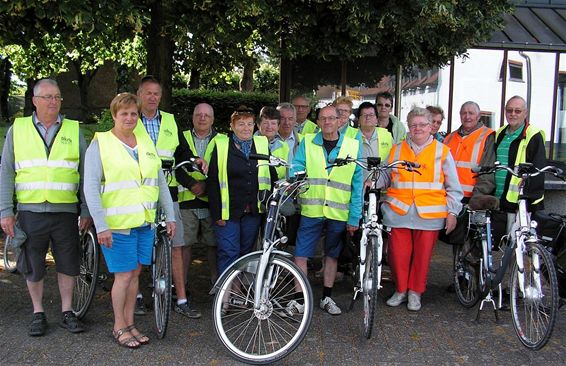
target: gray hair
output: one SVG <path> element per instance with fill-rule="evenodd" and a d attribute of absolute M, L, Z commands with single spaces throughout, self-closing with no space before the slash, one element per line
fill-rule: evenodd
<path fill-rule="evenodd" d="M 512 96 L 506 103 L 506 107 L 511 100 L 518 100 L 522 101 L 523 105 L 524 108 L 527 109 L 527 104 L 526 100 L 522 97 L 518 95 L 514 95 L 516 96 Z"/>
<path fill-rule="evenodd" d="M 476 102 L 472 101 L 465 101 L 467 102 L 463 103 L 460 109 L 461 110 L 466 106 L 473 106 L 474 108 L 477 112 L 477 114 L 480 114 L 481 112 L 481 110 L 479 106 Z"/>
<path fill-rule="evenodd" d="M 33 88 L 33 96 L 38 96 L 40 88 L 44 85 L 50 85 L 58 88 L 59 90 L 59 87 L 56 81 L 56 80 L 49 78 L 44 78 L 46 79 L 42 79 L 36 82 Z"/>
<path fill-rule="evenodd" d="M 408 113 L 407 118 L 407 125 L 410 125 L 410 123 L 414 117 L 421 116 L 425 117 L 428 122 L 428 123 L 432 123 L 432 115 L 428 109 L 419 107 L 415 107 Z"/>
<path fill-rule="evenodd" d="M 212 106 L 210 104 L 206 103 L 200 103 L 196 105 L 193 111 L 193 118 L 196 116 L 197 110 L 200 107 L 206 107 L 210 108 L 211 114 L 211 116 L 214 120 L 214 110 Z"/>
<path fill-rule="evenodd" d="M 296 118 L 296 109 L 293 104 L 287 102 L 283 102 L 278 105 L 276 109 L 279 111 L 284 110 L 289 110 L 293 112 L 294 118 Z"/>

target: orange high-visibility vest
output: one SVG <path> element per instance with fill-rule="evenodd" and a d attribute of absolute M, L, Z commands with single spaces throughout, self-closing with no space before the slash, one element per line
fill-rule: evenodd
<path fill-rule="evenodd" d="M 494 131 L 486 126 L 485 125 L 468 135 L 463 137 L 456 131 L 450 134 L 445 138 L 444 142 L 450 149 L 455 161 L 458 175 L 465 197 L 471 197 L 473 189 L 477 180 L 471 170 L 475 166 L 479 166 L 483 152 L 485 148 L 485 143 L 487 139 Z"/>
<path fill-rule="evenodd" d="M 448 213 L 447 208 L 446 192 L 444 186 L 444 176 L 442 165 L 449 152 L 449 148 L 434 139 L 417 157 L 407 142 L 403 141 L 392 148 L 388 163 L 398 160 L 406 160 L 421 164 L 418 170 L 421 174 L 400 169 L 393 169 L 391 177 L 391 184 L 384 201 L 391 206 L 392 210 L 401 215 L 405 215 L 414 202 L 419 216 L 425 219 L 431 219 L 446 218 Z"/>

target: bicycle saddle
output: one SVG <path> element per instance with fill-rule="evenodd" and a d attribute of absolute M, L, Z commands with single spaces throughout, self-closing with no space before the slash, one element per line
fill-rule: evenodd
<path fill-rule="evenodd" d="M 468 204 L 472 210 L 491 210 L 499 208 L 499 199 L 493 196 L 489 195 L 478 195 L 471 197 L 471 198 Z"/>

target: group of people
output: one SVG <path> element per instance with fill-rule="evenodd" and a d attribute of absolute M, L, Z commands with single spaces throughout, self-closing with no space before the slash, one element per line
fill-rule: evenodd
<path fill-rule="evenodd" d="M 495 132 L 481 122 L 481 111 L 476 102 L 465 102 L 460 109 L 461 127 L 446 136 L 438 132 L 445 114 L 440 107 L 413 108 L 407 116 L 408 131 L 392 112 L 393 98 L 390 93 L 378 93 L 375 104 L 364 101 L 356 111 L 357 128 L 350 122 L 354 104 L 349 97 L 340 97 L 317 112 L 316 121 L 310 121 L 311 100 L 303 95 L 274 107 L 263 107 L 257 116 L 253 110 L 242 105 L 231 114 L 229 134 L 218 133 L 214 128 L 214 109 L 204 102 L 194 107 L 192 129 L 180 131 L 173 115 L 159 109 L 161 86 L 153 76 L 143 77 L 136 94 L 119 93 L 109 106 L 115 126 L 109 131 L 96 134 L 88 148 L 77 123 L 60 115 L 61 93 L 55 81 L 47 78 L 35 83 L 33 101 L 36 110 L 31 117 L 17 118 L 7 134 L 0 171 L 0 209 L 2 230 L 12 237 L 17 226 L 28 235 L 17 267 L 24 276 L 34 306 L 29 331 L 30 336 L 44 335 L 47 325 L 43 304 L 43 282 L 46 252 L 51 244 L 56 263 L 62 310 L 61 326 L 74 333 L 85 330 L 71 309 L 74 278 L 79 272 L 78 232 L 94 224 L 109 271 L 115 274 L 111 295 L 114 314 L 113 336 L 119 345 L 134 349 L 150 341 L 135 325 L 134 315 L 139 296 L 139 278 L 142 265 L 150 265 L 157 210 L 165 213 L 167 230 L 172 240 L 172 274 L 177 297 L 175 311 L 192 319 L 201 317 L 187 296 L 187 275 L 195 243 L 206 245 L 211 282 L 241 256 L 251 252 L 261 226 L 264 201 L 276 180 L 292 177 L 297 171 L 307 171 L 309 189 L 299 195 L 300 212 L 288 219 L 288 236 L 295 249 L 295 263 L 307 274 L 307 260 L 314 256 L 323 236 L 323 284 L 319 307 L 331 315 L 342 314 L 332 295 L 340 255 L 347 236 L 353 236 L 360 225 L 367 174 L 357 165 L 332 166 L 334 159 L 380 157 L 383 163 L 406 159 L 419 164 L 418 172 L 393 169 L 379 180 L 385 192 L 382 205 L 383 223 L 391 229 L 388 247 L 388 260 L 397 291 L 386 302 L 391 307 L 407 302 L 408 310 L 419 311 L 426 284 L 432 251 L 441 230 L 449 236 L 457 226 L 462 207 L 473 195 L 495 195 L 501 200 L 501 208 L 513 215 L 517 200 L 517 180 L 505 173 L 475 177 L 470 168 L 495 162 L 513 165 L 528 161 L 539 167 L 545 165 L 544 132 L 527 122 L 527 107 L 524 99 L 515 95 L 506 103 L 505 113 L 508 124 Z M 292 163 L 290 170 L 259 165 L 249 154 L 274 155 Z M 162 162 L 180 162 L 195 158 L 202 171 L 177 170 L 170 176 L 163 173 Z M 526 188 L 534 210 L 541 206 L 545 182 L 533 179 Z M 305 310 L 299 295 L 285 306 L 290 317 Z M 13 201 L 14 192 L 17 204 L 17 221 Z"/>

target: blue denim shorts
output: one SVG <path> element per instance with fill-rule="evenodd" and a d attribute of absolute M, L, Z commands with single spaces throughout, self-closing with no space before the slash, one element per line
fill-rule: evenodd
<path fill-rule="evenodd" d="M 342 249 L 342 237 L 346 227 L 346 222 L 339 221 L 323 218 L 312 218 L 301 216 L 299 227 L 297 235 L 295 256 L 300 257 L 313 257 L 316 251 L 316 247 L 325 231 L 324 249 L 325 255 L 332 258 L 338 258 Z"/>
<path fill-rule="evenodd" d="M 122 272 L 128 272 L 137 268 L 139 264 L 146 265 L 150 265 L 152 260 L 152 254 L 155 232 L 149 224 L 141 227 L 130 229 L 129 235 L 117 233 L 112 233 L 112 247 L 108 248 L 101 246 L 108 268 L 111 273 Z"/>

